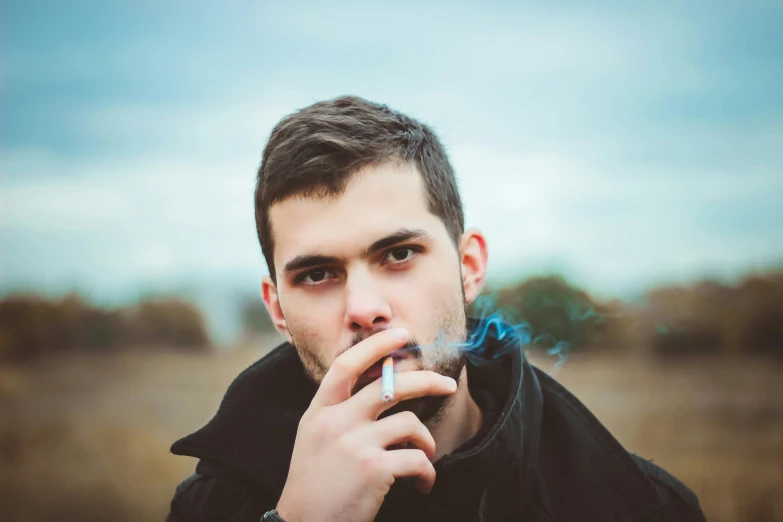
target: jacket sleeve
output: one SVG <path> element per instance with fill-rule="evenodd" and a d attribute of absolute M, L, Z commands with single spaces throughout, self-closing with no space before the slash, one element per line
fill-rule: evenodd
<path fill-rule="evenodd" d="M 248 483 L 230 474 L 220 467 L 202 460 L 196 467 L 196 472 L 177 486 L 165 522 L 205 522 L 209 521 L 242 522 L 258 522 L 263 514 L 274 507 L 276 502 L 270 494 L 259 490 Z"/>
<path fill-rule="evenodd" d="M 691 490 L 675 477 L 659 466 L 637 455 L 631 455 L 648 478 L 652 481 L 659 493 L 668 501 L 662 513 L 658 513 L 656 520 L 671 522 L 706 522 L 705 516 L 700 506 L 698 498 Z"/>

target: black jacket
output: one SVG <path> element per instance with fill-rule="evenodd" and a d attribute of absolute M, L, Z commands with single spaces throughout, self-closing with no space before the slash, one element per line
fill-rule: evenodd
<path fill-rule="evenodd" d="M 485 417 L 485 426 L 474 440 L 434 463 L 438 478 L 430 496 L 417 494 L 408 481 L 397 480 L 375 520 L 472 520 L 490 522 L 513 521 L 645 521 L 704 521 L 696 496 L 678 480 L 659 467 L 624 450 L 586 407 L 556 381 L 528 363 L 520 348 L 512 350 L 501 357 L 492 356 L 498 341 L 488 341 L 486 364 L 468 364 L 469 390 L 489 392 L 495 399 L 495 412 Z M 215 417 L 205 427 L 173 444 L 172 453 L 199 458 L 195 473 L 176 488 L 167 522 L 257 522 L 262 514 L 275 506 L 285 483 L 299 421 L 317 388 L 306 376 L 294 348 L 286 342 L 241 373 L 228 390 Z"/>

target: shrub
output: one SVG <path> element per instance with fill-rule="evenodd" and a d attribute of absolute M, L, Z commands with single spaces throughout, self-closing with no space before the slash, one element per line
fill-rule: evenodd
<path fill-rule="evenodd" d="M 0 356 L 7 360 L 24 360 L 33 358 L 39 355 L 46 347 L 50 347 L 54 341 L 51 330 L 54 313 L 53 303 L 40 297 L 25 295 L 16 295 L 0 300 Z"/>
<path fill-rule="evenodd" d="M 724 341 L 719 330 L 707 327 L 690 327 L 683 329 L 669 330 L 661 329 L 652 341 L 652 348 L 654 353 L 663 357 L 702 355 L 714 355 L 724 351 Z"/>
<path fill-rule="evenodd" d="M 6 297 L 0 301 L 0 360 L 26 361 L 49 353 L 81 351 L 103 351 L 142 345 L 151 345 L 195 349 L 203 349 L 210 345 L 209 338 L 203 317 L 198 310 L 188 303 L 177 299 L 159 299 L 143 301 L 134 306 L 111 309 L 92 306 L 75 293 L 59 299 L 48 299 L 40 296 L 20 294 Z"/>
<path fill-rule="evenodd" d="M 143 301 L 127 312 L 125 321 L 128 339 L 135 344 L 146 345 L 160 345 L 181 348 L 197 349 L 206 347 L 209 343 L 205 323 L 200 312 L 190 304 L 178 299 L 155 299 Z"/>
<path fill-rule="evenodd" d="M 597 306 L 587 293 L 571 285 L 559 276 L 530 278 L 519 285 L 499 291 L 497 295 L 497 308 L 508 314 L 512 321 L 524 322 L 529 327 L 532 343 L 536 346 L 550 349 L 560 345 L 569 349 L 583 346 L 592 340 L 597 332 L 597 328 L 604 320 Z"/>

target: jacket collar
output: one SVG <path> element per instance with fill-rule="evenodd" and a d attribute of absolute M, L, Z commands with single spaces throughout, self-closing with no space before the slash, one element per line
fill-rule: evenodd
<path fill-rule="evenodd" d="M 542 392 L 535 373 L 523 354 L 521 346 L 509 351 L 500 361 L 511 368 L 511 377 L 507 401 L 492 430 L 489 443 L 497 454 L 493 459 L 504 463 L 502 468 L 498 469 L 494 479 L 489 483 L 482 494 L 480 505 L 481 519 L 489 521 L 500 520 L 526 512 L 534 502 L 539 480 L 539 446 L 540 442 L 543 400 Z M 489 343 L 498 342 L 490 339 Z"/>
<path fill-rule="evenodd" d="M 170 449 L 173 454 L 195 457 L 226 467 L 241 477 L 279 495 L 282 491 L 287 475 L 299 421 L 311 402 L 317 387 L 307 376 L 293 346 L 288 343 L 283 343 L 242 372 L 229 387 L 215 416 L 201 429 L 175 442 Z"/>

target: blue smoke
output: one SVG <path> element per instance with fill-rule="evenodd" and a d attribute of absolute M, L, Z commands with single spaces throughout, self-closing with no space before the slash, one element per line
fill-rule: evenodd
<path fill-rule="evenodd" d="M 589 305 L 579 302 L 557 302 L 548 298 L 541 299 L 537 304 L 550 307 L 567 318 L 567 324 L 559 323 L 560 327 L 571 333 L 569 338 L 559 338 L 555 332 L 547 331 L 536 328 L 523 318 L 516 318 L 519 312 L 511 309 L 505 310 L 497 306 L 497 298 L 494 294 L 479 297 L 474 304 L 471 319 L 475 322 L 464 342 L 448 342 L 449 348 L 461 351 L 474 364 L 480 364 L 487 361 L 501 358 L 511 350 L 522 349 L 526 355 L 532 347 L 544 348 L 546 353 L 558 358 L 553 370 L 557 370 L 563 365 L 574 348 L 586 340 L 573 332 L 581 331 L 586 323 L 600 324 L 604 318 Z M 442 346 L 446 342 L 442 333 L 433 346 Z"/>

